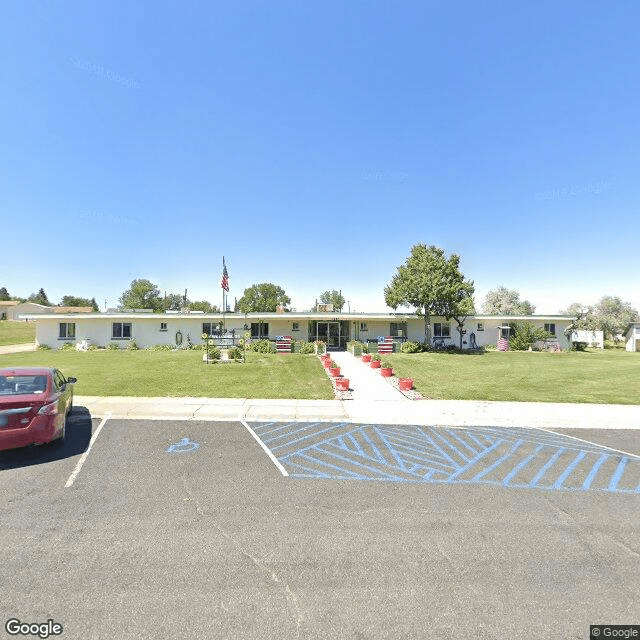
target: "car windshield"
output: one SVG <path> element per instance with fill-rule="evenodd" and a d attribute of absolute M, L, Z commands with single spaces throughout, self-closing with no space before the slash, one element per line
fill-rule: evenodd
<path fill-rule="evenodd" d="M 44 375 L 16 375 L 14 376 L 0 376 L 0 396 L 31 394 L 41 394 L 45 392 L 47 384 L 47 377 Z"/>

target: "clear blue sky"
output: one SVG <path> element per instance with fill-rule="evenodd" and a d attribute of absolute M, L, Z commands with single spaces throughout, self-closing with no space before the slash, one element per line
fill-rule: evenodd
<path fill-rule="evenodd" d="M 148 278 L 163 290 L 221 303 L 220 280 L 223 254 L 230 274 L 230 301 L 253 283 L 271 281 L 285 288 L 297 310 L 308 309 L 324 289 L 341 289 L 353 311 L 384 311 L 383 289 L 416 243 L 433 244 L 460 255 L 463 273 L 475 282 L 478 305 L 488 290 L 503 284 L 535 303 L 538 313 L 555 313 L 573 301 L 592 303 L 604 295 L 619 295 L 639 309 L 638 264 L 640 181 L 640 4 L 544 0 L 535 3 L 359 0 L 175 0 L 168 2 L 25 1 L 0 3 L 0 218 L 1 222 L 0 285 L 23 298 L 43 287 L 54 304 L 66 293 L 113 305 L 134 278 Z"/>

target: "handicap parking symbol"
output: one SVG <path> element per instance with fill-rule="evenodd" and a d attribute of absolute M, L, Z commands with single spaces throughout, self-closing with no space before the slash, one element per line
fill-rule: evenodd
<path fill-rule="evenodd" d="M 166 450 L 167 453 L 181 453 L 193 451 L 199 448 L 200 445 L 196 442 L 190 441 L 188 437 L 184 437 L 180 442 L 170 445 Z"/>

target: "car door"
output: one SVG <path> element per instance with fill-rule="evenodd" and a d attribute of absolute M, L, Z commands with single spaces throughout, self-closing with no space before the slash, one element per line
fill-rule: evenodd
<path fill-rule="evenodd" d="M 59 370 L 55 370 L 53 378 L 56 389 L 60 396 L 58 402 L 58 413 L 61 418 L 62 424 L 63 424 L 69 409 L 71 401 L 72 387 L 63 375 Z"/>

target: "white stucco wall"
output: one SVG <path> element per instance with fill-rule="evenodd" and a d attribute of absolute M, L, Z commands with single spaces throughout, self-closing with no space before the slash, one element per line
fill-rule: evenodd
<path fill-rule="evenodd" d="M 160 344 L 176 347 L 176 333 L 181 331 L 185 347 L 189 336 L 193 344 L 201 344 L 202 323 L 216 323 L 222 318 L 218 315 L 128 314 L 67 314 L 54 317 L 33 317 L 37 323 L 36 342 L 57 349 L 66 342 L 75 343 L 85 341 L 103 348 L 111 343 L 118 343 L 123 349 L 129 340 L 112 338 L 113 322 L 132 323 L 132 337 L 141 349 Z M 479 316 L 465 321 L 464 348 L 470 348 L 472 332 L 477 346 L 495 345 L 498 338 L 498 328 L 509 321 L 529 321 L 537 327 L 544 327 L 545 322 L 555 322 L 557 340 L 562 350 L 570 347 L 563 330 L 570 324 L 571 319 L 539 318 L 500 318 Z M 351 340 L 358 336 L 361 341 L 374 340 L 381 336 L 390 335 L 390 322 L 407 322 L 407 339 L 420 343 L 424 338 L 424 321 L 421 317 L 389 318 L 339 316 L 349 322 Z M 268 324 L 268 337 L 272 339 L 279 335 L 290 335 L 297 340 L 313 340 L 315 336 L 308 337 L 308 322 L 310 318 L 316 320 L 315 316 L 294 316 L 290 314 L 274 314 L 263 318 Z M 238 338 L 244 335 L 244 325 L 259 321 L 257 317 L 227 314 L 225 320 L 227 332 L 235 331 Z M 65 340 L 59 338 L 59 325 L 63 322 L 75 322 L 75 339 Z M 454 320 L 448 322 L 450 329 L 450 338 L 445 340 L 446 344 L 459 345 L 459 337 Z M 433 337 L 435 322 L 447 323 L 444 319 L 432 317 L 431 322 L 431 333 Z M 366 322 L 367 330 L 360 330 L 360 322 Z M 299 331 L 293 331 L 293 325 L 298 322 Z M 166 330 L 161 330 L 161 323 L 166 323 Z M 480 322 L 484 330 L 477 329 Z M 354 335 L 354 321 L 357 327 Z M 637 335 L 640 340 L 640 327 Z"/>

